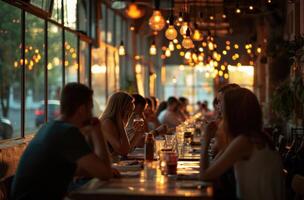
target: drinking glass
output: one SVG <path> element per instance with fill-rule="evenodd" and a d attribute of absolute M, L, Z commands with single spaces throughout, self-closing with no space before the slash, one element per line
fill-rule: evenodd
<path fill-rule="evenodd" d="M 155 153 L 157 158 L 159 158 L 159 154 L 162 149 L 164 149 L 165 145 L 165 140 L 157 138 L 155 140 Z"/>
<path fill-rule="evenodd" d="M 176 175 L 177 173 L 177 162 L 178 158 L 176 152 L 172 151 L 161 151 L 160 156 L 160 167 L 162 174 L 167 175 Z"/>

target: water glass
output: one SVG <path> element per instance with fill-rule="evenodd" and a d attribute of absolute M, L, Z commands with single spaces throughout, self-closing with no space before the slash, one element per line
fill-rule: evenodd
<path fill-rule="evenodd" d="M 155 154 L 157 158 L 159 158 L 159 154 L 161 150 L 165 148 L 165 140 L 158 138 L 156 138 L 155 141 Z"/>
<path fill-rule="evenodd" d="M 174 151 L 161 151 L 160 156 L 160 167 L 162 174 L 167 175 L 176 175 L 177 173 L 177 162 L 178 158 L 176 152 Z"/>

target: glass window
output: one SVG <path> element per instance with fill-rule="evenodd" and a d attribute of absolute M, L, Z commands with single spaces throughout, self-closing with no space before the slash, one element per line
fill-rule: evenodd
<path fill-rule="evenodd" d="M 65 31 L 65 73 L 66 77 L 65 75 L 66 80 L 65 81 L 66 83 L 71 82 L 77 82 L 78 80 L 78 69 L 77 50 L 77 36 L 71 32 Z"/>
<path fill-rule="evenodd" d="M 194 111 L 195 103 L 198 101 L 202 101 L 207 100 L 210 106 L 213 100 L 213 78 L 206 78 L 205 75 L 207 69 L 203 67 L 198 67 L 196 68 L 188 66 L 184 66 L 168 65 L 165 69 L 165 79 L 163 83 L 165 94 L 165 99 L 171 96 L 178 96 L 176 97 L 184 96 L 188 98 L 190 103 L 190 107 L 189 111 Z"/>
<path fill-rule="evenodd" d="M 78 7 L 78 17 L 79 21 L 78 24 L 78 28 L 79 30 L 84 32 L 87 33 L 88 29 L 88 21 L 89 23 L 88 16 L 88 11 L 89 5 L 87 4 L 91 2 L 86 0 L 81 0 L 79 1 L 78 2 L 79 6 Z"/>
<path fill-rule="evenodd" d="M 94 104 L 94 112 L 95 116 L 99 116 L 104 109 L 105 109 L 106 101 L 106 71 L 107 69 L 105 61 L 105 52 L 106 46 L 104 42 L 101 42 L 99 48 L 92 49 L 92 67 L 91 71 L 92 75 L 92 87 L 94 91 L 94 102 L 98 102 Z"/>
<path fill-rule="evenodd" d="M 88 77 L 88 72 L 89 74 L 88 68 L 89 70 L 88 57 L 89 45 L 85 42 L 84 41 L 80 41 L 80 54 L 79 52 L 80 60 L 80 82 L 84 84 L 88 85 L 89 82 Z"/>
<path fill-rule="evenodd" d="M 33 0 L 29 1 L 32 2 L 30 3 L 46 11 L 47 12 L 49 12 L 51 5 L 51 0 Z"/>
<path fill-rule="evenodd" d="M 25 134 L 27 134 L 35 132 L 36 128 L 44 122 L 44 118 L 45 114 L 42 108 L 44 104 L 44 88 L 45 90 L 44 83 L 44 45 L 44 21 L 36 16 L 26 13 L 25 48 L 25 67 L 26 73 L 25 96 Z"/>
<path fill-rule="evenodd" d="M 0 1 L 0 10 L 6 12 L 0 12 L 0 128 L 0 139 L 6 139 L 14 137 L 21 137 L 20 127 L 21 128 L 21 70 L 22 65 L 21 52 L 21 24 L 20 26 L 21 18 L 21 10 L 8 4 L 3 1 Z"/>
<path fill-rule="evenodd" d="M 101 31 L 100 29 L 101 33 L 100 33 L 101 35 L 101 39 L 102 41 L 106 41 L 106 33 L 105 35 L 106 30 L 106 26 L 107 14 L 107 10 L 106 5 L 102 4 L 101 3 L 102 9 L 101 7 L 102 12 L 101 14 L 102 16 L 100 24 L 101 26 Z"/>
<path fill-rule="evenodd" d="M 77 0 L 64 0 L 64 25 L 73 29 L 76 29 L 76 19 L 77 4 Z"/>
<path fill-rule="evenodd" d="M 119 64 L 118 58 L 116 55 L 116 48 L 112 46 L 108 45 L 107 46 L 108 53 L 107 60 L 108 61 L 107 63 L 108 83 L 108 87 L 109 95 L 113 94 L 118 88 L 117 82 L 119 74 L 119 70 L 117 74 L 117 67 Z"/>
<path fill-rule="evenodd" d="M 109 44 L 113 44 L 113 40 L 114 38 L 113 39 L 114 35 L 112 34 L 116 32 L 114 32 L 115 22 L 115 17 L 114 12 L 110 9 L 108 9 L 108 13 L 107 22 L 108 23 L 107 30 L 107 43 Z"/>
<path fill-rule="evenodd" d="M 244 87 L 253 91 L 254 79 L 254 67 L 252 66 L 233 66 L 229 65 L 228 68 L 229 75 L 225 78 L 229 78 L 229 82 L 238 84 L 242 87 Z"/>
<path fill-rule="evenodd" d="M 48 66 L 47 64 L 48 70 L 48 121 L 51 121 L 55 119 L 59 114 L 59 106 L 60 94 L 62 86 L 62 67 L 63 69 L 62 60 L 62 29 L 51 23 L 49 23 L 48 26 Z"/>
<path fill-rule="evenodd" d="M 53 0 L 53 5 L 52 14 L 51 18 L 60 23 L 62 23 L 62 15 L 61 11 L 62 9 L 61 0 Z"/>
<path fill-rule="evenodd" d="M 121 17 L 117 15 L 116 18 L 116 28 L 115 33 L 116 33 L 115 37 L 115 41 L 113 42 L 114 46 L 117 46 L 123 38 L 122 37 L 122 19 Z"/>

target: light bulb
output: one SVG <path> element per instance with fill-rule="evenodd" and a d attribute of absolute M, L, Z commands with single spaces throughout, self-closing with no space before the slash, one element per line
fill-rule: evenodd
<path fill-rule="evenodd" d="M 180 34 L 183 36 L 187 35 L 186 34 L 186 32 L 188 28 L 188 22 L 183 22 L 181 27 L 180 30 Z"/>
<path fill-rule="evenodd" d="M 178 40 L 176 39 L 174 39 L 173 42 L 174 44 L 178 44 Z"/>
<path fill-rule="evenodd" d="M 143 11 L 139 9 L 137 5 L 135 3 L 131 3 L 126 10 L 126 12 L 127 16 L 133 19 L 137 19 L 143 16 Z"/>
<path fill-rule="evenodd" d="M 249 10 L 253 10 L 254 8 L 251 4 L 249 7 Z"/>
<path fill-rule="evenodd" d="M 258 47 L 257 49 L 257 53 L 260 54 L 262 51 L 261 47 Z"/>
<path fill-rule="evenodd" d="M 165 25 L 166 24 L 164 19 L 160 11 L 158 10 L 154 10 L 152 15 L 149 20 L 149 25 L 151 29 L 155 31 L 159 31 L 163 29 Z"/>
<path fill-rule="evenodd" d="M 168 46 L 170 50 L 170 51 L 174 51 L 174 45 L 172 41 L 171 40 Z"/>
<path fill-rule="evenodd" d="M 124 56 L 126 53 L 125 52 L 125 48 L 123 42 L 122 40 L 118 49 L 118 53 L 120 56 Z"/>
<path fill-rule="evenodd" d="M 208 43 L 208 49 L 211 51 L 215 50 L 214 49 L 214 45 L 210 40 Z"/>
<path fill-rule="evenodd" d="M 241 13 L 241 9 L 239 8 L 237 8 L 235 12 L 238 14 L 240 14 Z"/>
<path fill-rule="evenodd" d="M 168 40 L 172 40 L 176 39 L 177 35 L 177 32 L 173 25 L 169 25 L 168 29 L 166 30 L 165 35 Z"/>
<path fill-rule="evenodd" d="M 193 42 L 190 37 L 185 37 L 182 42 L 182 46 L 186 49 L 188 49 L 192 48 L 194 44 L 193 43 Z"/>
<path fill-rule="evenodd" d="M 150 55 L 156 55 L 157 53 L 157 49 L 154 41 L 153 41 L 150 47 L 149 51 Z"/>
<path fill-rule="evenodd" d="M 168 57 L 172 56 L 171 55 L 171 52 L 169 48 L 167 48 L 165 52 L 165 56 Z"/>
<path fill-rule="evenodd" d="M 197 29 L 195 29 L 193 33 L 192 38 L 194 41 L 202 41 L 203 39 L 202 33 Z"/>
<path fill-rule="evenodd" d="M 184 58 L 185 56 L 185 59 L 189 60 L 191 57 L 191 53 L 192 52 L 188 51 L 186 52 Z"/>

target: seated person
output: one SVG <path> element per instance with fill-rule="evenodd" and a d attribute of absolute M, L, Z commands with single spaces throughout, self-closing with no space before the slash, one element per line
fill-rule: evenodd
<path fill-rule="evenodd" d="M 134 137 L 129 141 L 125 128 L 127 127 L 129 119 L 134 109 L 134 98 L 127 93 L 123 92 L 115 92 L 109 99 L 104 112 L 103 113 L 100 118 L 101 125 L 101 129 L 104 134 L 105 139 L 109 147 L 109 150 L 112 155 L 112 157 L 116 162 L 119 158 L 119 156 L 125 156 L 134 148 L 137 143 L 142 137 L 143 131 L 143 127 L 139 124 L 135 124 L 134 129 Z"/>
<path fill-rule="evenodd" d="M 67 188 L 74 175 L 77 167 L 82 169 L 86 172 L 88 176 L 95 177 L 106 180 L 112 177 L 111 166 L 107 163 L 101 160 L 90 148 L 80 130 L 84 125 L 91 124 L 97 132 L 101 124 L 92 119 L 93 97 L 93 91 L 86 86 L 78 83 L 69 83 L 63 89 L 60 102 L 60 107 L 61 115 L 59 119 L 45 124 L 40 128 L 38 132 L 26 148 L 21 158 L 12 184 L 11 195 L 11 199 L 38 199 L 51 200 L 62 199 L 67 192 Z"/>
<path fill-rule="evenodd" d="M 148 127 L 148 129 L 149 131 L 154 129 L 160 126 L 161 125 L 157 118 L 156 113 L 153 107 L 153 103 L 151 99 L 152 98 L 146 98 L 147 106 L 145 110 L 144 109 L 144 114 L 147 121 Z"/>
<path fill-rule="evenodd" d="M 136 131 L 136 127 L 138 126 L 142 127 L 142 139 L 138 141 L 139 142 L 135 145 L 138 147 L 143 147 L 145 139 L 145 134 L 143 133 L 147 133 L 149 132 L 148 123 L 147 119 L 144 113 L 147 107 L 147 102 L 145 98 L 138 94 L 131 94 L 134 99 L 134 103 L 135 107 L 131 116 L 129 119 L 128 124 L 126 128 L 126 130 L 129 140 L 132 140 L 135 135 Z M 158 126 L 152 133 L 156 134 L 154 136 L 158 134 L 165 134 L 166 132 L 166 126 Z"/>
<path fill-rule="evenodd" d="M 156 114 L 157 120 L 159 116 L 162 111 L 166 110 L 167 106 L 167 102 L 166 101 L 162 101 L 157 108 L 156 111 L 155 116 Z"/>
<path fill-rule="evenodd" d="M 237 189 L 236 194 L 239 199 L 266 199 L 264 200 L 284 199 L 284 182 L 282 164 L 280 155 L 271 149 L 270 141 L 263 131 L 262 113 L 261 108 L 255 95 L 250 90 L 243 88 L 235 88 L 225 92 L 222 100 L 223 104 L 222 111 L 222 119 L 219 125 L 217 134 L 222 134 L 221 138 L 225 138 L 221 142 L 226 145 L 218 154 L 210 166 L 207 151 L 212 136 L 206 130 L 202 140 L 201 169 L 201 180 L 214 180 L 218 178 L 232 167 L 234 167 L 235 177 Z"/>
<path fill-rule="evenodd" d="M 174 128 L 180 124 L 182 122 L 178 115 L 176 114 L 176 110 L 179 103 L 179 101 L 174 97 L 169 97 L 167 101 L 167 108 L 160 113 L 158 117 L 159 122 L 166 125 L 170 128 Z"/>
<path fill-rule="evenodd" d="M 185 97 L 179 97 L 179 101 L 181 102 L 181 112 L 182 112 L 185 117 L 186 115 L 186 118 L 190 117 L 190 115 L 187 109 L 187 107 L 189 104 L 189 100 Z"/>

